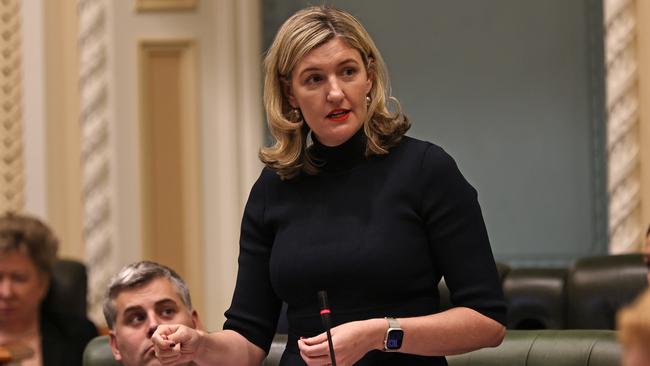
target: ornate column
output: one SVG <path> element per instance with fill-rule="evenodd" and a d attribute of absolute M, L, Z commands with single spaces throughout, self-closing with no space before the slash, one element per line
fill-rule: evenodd
<path fill-rule="evenodd" d="M 639 154 L 640 150 L 638 126 L 639 122 L 639 99 L 637 89 L 636 20 L 636 0 L 604 0 L 606 35 L 607 99 L 608 121 L 607 131 L 608 135 L 609 172 L 608 177 L 609 209 L 609 243 L 610 253 L 623 253 L 637 250 L 644 232 L 640 220 L 640 193 Z"/>
<path fill-rule="evenodd" d="M 0 214 L 6 211 L 22 211 L 25 202 L 24 193 L 23 136 L 22 113 L 21 31 L 20 9 L 21 0 L 2 0 L 0 4 Z"/>
<path fill-rule="evenodd" d="M 107 283 L 114 270 L 112 264 L 113 252 L 112 248 L 113 234 L 112 226 L 111 171 L 109 141 L 109 113 L 108 106 L 109 84 L 107 54 L 107 5 L 104 0 L 79 0 L 79 13 L 80 25 L 79 30 L 81 111 L 80 111 L 82 158 L 83 230 L 85 246 L 85 253 L 89 274 L 89 310 L 91 318 L 99 324 L 103 323 L 101 305 Z"/>

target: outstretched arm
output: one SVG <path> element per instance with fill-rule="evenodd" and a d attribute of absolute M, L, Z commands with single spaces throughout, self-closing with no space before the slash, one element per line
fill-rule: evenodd
<path fill-rule="evenodd" d="M 208 333 L 182 325 L 160 325 L 152 337 L 156 356 L 163 365 L 177 365 L 190 362 L 200 365 L 261 365 L 266 355 L 265 351 L 249 341 L 237 332 L 226 330 L 212 333 Z"/>

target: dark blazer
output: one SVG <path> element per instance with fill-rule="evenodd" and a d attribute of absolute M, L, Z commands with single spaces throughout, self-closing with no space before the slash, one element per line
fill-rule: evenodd
<path fill-rule="evenodd" d="M 63 322 L 55 322 L 45 317 L 41 317 L 41 335 L 42 357 L 44 366 L 81 366 L 83 353 L 86 345 L 91 339 L 98 335 L 97 330 L 93 323 L 86 319 L 74 319 Z"/>

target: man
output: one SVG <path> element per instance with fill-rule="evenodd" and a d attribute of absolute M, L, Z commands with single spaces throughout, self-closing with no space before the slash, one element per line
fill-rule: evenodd
<path fill-rule="evenodd" d="M 127 266 L 121 269 L 110 281 L 103 305 L 103 311 L 109 329 L 110 343 L 114 357 L 126 366 L 162 365 L 156 357 L 151 337 L 160 324 L 181 324 L 200 331 L 202 327 L 196 311 L 192 309 L 189 291 L 183 279 L 175 272 L 166 266 L 147 261 L 142 261 Z"/>

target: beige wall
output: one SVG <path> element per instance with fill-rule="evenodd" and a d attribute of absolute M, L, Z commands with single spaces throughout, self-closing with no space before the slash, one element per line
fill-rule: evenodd
<path fill-rule="evenodd" d="M 638 87 L 639 93 L 640 117 L 641 173 L 641 216 L 644 233 L 650 223 L 650 1 L 644 0 L 637 0 L 637 49 L 639 61 L 639 83 Z"/>
<path fill-rule="evenodd" d="M 169 41 L 186 40 L 192 43 L 193 62 L 185 71 L 195 75 L 196 84 L 191 87 L 196 127 L 190 144 L 183 145 L 195 155 L 179 163 L 182 169 L 194 169 L 196 179 L 181 188 L 184 203 L 189 195 L 195 197 L 190 208 L 195 223 L 192 242 L 195 257 L 185 255 L 184 267 L 193 269 L 193 296 L 208 329 L 219 329 L 224 319 L 223 313 L 230 304 L 237 266 L 239 228 L 243 206 L 249 190 L 261 167 L 257 157 L 263 134 L 260 82 L 260 0 L 197 0 L 198 8 L 187 11 L 136 12 L 134 0 L 98 0 L 106 5 L 106 24 L 109 122 L 111 219 L 111 257 L 107 266 L 110 274 L 125 264 L 144 258 L 150 249 L 146 245 L 144 200 L 143 139 L 141 128 L 142 101 L 138 50 L 143 41 Z M 23 10 L 24 26 L 37 24 L 29 30 L 43 30 L 38 34 L 27 33 L 24 63 L 30 71 L 25 90 L 29 120 L 25 128 L 28 182 L 26 186 L 28 212 L 46 218 L 61 239 L 63 256 L 83 260 L 87 253 L 82 234 L 83 223 L 81 138 L 79 111 L 82 102 L 79 89 L 78 0 L 30 0 Z"/>
<path fill-rule="evenodd" d="M 77 11 L 77 1 L 73 0 L 47 1 L 43 0 L 44 41 L 43 46 L 45 65 L 43 88 L 45 99 L 45 167 L 47 179 L 46 201 L 47 209 L 47 219 L 61 242 L 60 256 L 83 260 L 84 252 L 82 238 L 80 149 L 78 71 L 79 65 L 77 41 L 78 26 Z"/>

